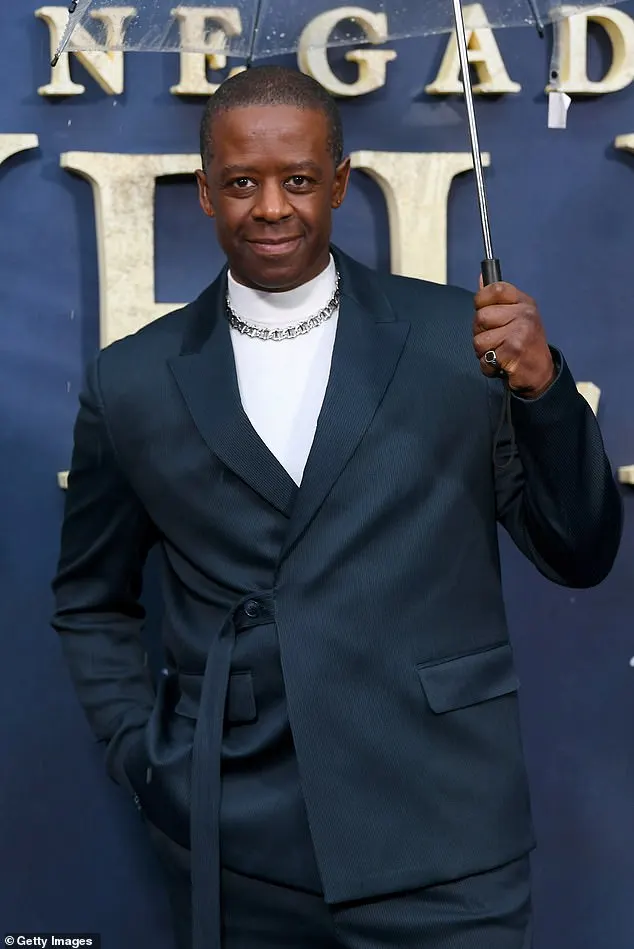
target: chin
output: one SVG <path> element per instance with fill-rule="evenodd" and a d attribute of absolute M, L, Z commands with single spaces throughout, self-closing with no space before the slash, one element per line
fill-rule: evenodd
<path fill-rule="evenodd" d="M 268 292 L 281 292 L 295 288 L 301 285 L 309 279 L 309 269 L 305 266 L 298 266 L 298 261 L 293 259 L 286 261 L 272 261 L 263 266 L 241 267 L 237 274 L 232 268 L 233 277 L 250 287 Z"/>
<path fill-rule="evenodd" d="M 298 246 L 289 253 L 259 252 L 247 243 L 225 249 L 233 277 L 244 285 L 266 292 L 281 292 L 297 288 L 319 274 L 320 262 L 324 257 L 326 267 L 330 251 L 330 243 L 325 250 L 308 242 L 305 235 Z"/>

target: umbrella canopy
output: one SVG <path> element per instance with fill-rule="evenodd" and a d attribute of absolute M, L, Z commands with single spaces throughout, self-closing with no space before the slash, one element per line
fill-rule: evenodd
<path fill-rule="evenodd" d="M 178 51 L 216 53 L 246 60 L 253 60 L 295 52 L 299 47 L 307 23 L 337 7 L 335 0 L 233 0 L 227 5 L 207 4 L 202 0 L 136 0 L 133 5 L 136 12 L 127 18 L 115 35 L 108 29 L 101 13 L 109 8 L 122 8 L 122 0 L 73 0 L 68 26 L 56 55 L 67 49 L 118 50 L 168 52 Z M 451 0 L 359 0 L 355 6 L 385 17 L 385 41 L 450 32 L 455 26 Z M 469 24 L 472 28 L 484 26 L 503 28 L 535 25 L 539 28 L 563 16 L 561 6 L 553 7 L 552 0 L 482 0 L 470 13 Z M 343 47 L 363 42 L 363 15 L 342 22 L 333 30 L 318 38 L 318 30 L 313 31 L 313 45 Z M 188 9 L 202 12 L 204 27 L 201 31 L 183 28 Z M 596 3 L 567 3 L 565 7 L 565 16 L 596 6 Z M 233 11 L 228 19 L 226 9 Z"/>

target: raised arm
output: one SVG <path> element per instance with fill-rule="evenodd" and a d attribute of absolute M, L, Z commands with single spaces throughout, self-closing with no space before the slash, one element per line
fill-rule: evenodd
<path fill-rule="evenodd" d="M 579 393 L 563 358 L 559 356 L 558 376 L 545 393 L 536 399 L 530 400 L 511 395 L 507 412 L 504 391 L 501 382 L 490 383 L 492 425 L 497 433 L 500 419 L 504 420 L 498 435 L 495 457 L 495 480 L 498 518 L 520 549 L 546 577 L 563 585 L 582 588 L 599 584 L 610 571 L 619 547 L 622 527 L 622 502 L 604 448 L 599 426 L 587 402 Z"/>
<path fill-rule="evenodd" d="M 603 580 L 611 568 L 619 546 L 622 527 L 622 504 L 597 422 L 585 399 L 580 395 L 561 354 L 549 346 L 537 305 L 532 298 L 508 283 L 499 283 L 481 288 L 475 299 L 474 348 L 484 374 L 491 377 L 503 372 L 503 382 L 497 379 L 490 381 L 490 401 L 496 448 L 494 461 L 498 518 L 516 543 L 542 573 L 554 581 L 572 587 L 590 587 Z"/>

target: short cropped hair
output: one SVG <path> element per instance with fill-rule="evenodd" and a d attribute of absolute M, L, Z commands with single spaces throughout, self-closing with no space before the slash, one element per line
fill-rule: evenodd
<path fill-rule="evenodd" d="M 277 105 L 294 106 L 299 109 L 320 111 L 325 115 L 328 125 L 328 143 L 336 167 L 341 163 L 344 153 L 342 122 L 339 109 L 333 97 L 314 79 L 298 71 L 285 67 L 268 65 L 252 67 L 226 80 L 209 99 L 206 105 L 200 126 L 200 147 L 203 166 L 206 170 L 213 153 L 213 122 L 220 113 L 251 106 L 273 106 Z"/>

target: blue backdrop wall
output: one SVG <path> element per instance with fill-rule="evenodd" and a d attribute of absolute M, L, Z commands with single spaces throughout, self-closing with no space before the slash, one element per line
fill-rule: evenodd
<path fill-rule="evenodd" d="M 0 11 L 0 133 L 36 133 L 41 146 L 0 166 L 0 629 L 1 635 L 0 930 L 101 932 L 105 949 L 171 946 L 165 902 L 155 861 L 129 799 L 104 776 L 101 748 L 93 742 L 67 676 L 55 635 L 48 626 L 63 499 L 55 474 L 68 466 L 81 372 L 99 345 L 99 295 L 94 207 L 90 185 L 59 168 L 60 153 L 70 150 L 129 152 L 195 152 L 201 100 L 178 100 L 168 92 L 179 76 L 177 56 L 130 55 L 126 66 L 126 92 L 115 100 L 105 95 L 78 65 L 72 69 L 88 91 L 78 99 L 46 100 L 36 90 L 49 80 L 47 28 L 34 17 L 35 2 L 3 3 Z M 598 589 L 581 593 L 552 587 L 504 543 L 506 594 L 522 687 L 523 721 L 539 844 L 535 857 L 536 949 L 631 949 L 634 944 L 634 776 L 632 746 L 634 715 L 634 615 L 632 489 L 624 487 L 627 531 L 612 576 Z M 634 132 L 634 84 L 615 94 L 574 102 L 567 131 L 548 131 L 544 93 L 551 40 L 540 43 L 532 30 L 499 33 L 498 41 L 510 74 L 523 88 L 522 94 L 480 102 L 482 144 L 493 156 L 488 181 L 497 247 L 507 277 L 538 298 L 552 341 L 563 349 L 577 379 L 594 381 L 602 390 L 599 417 L 614 467 L 634 464 L 634 317 L 631 288 L 634 242 L 634 156 L 614 149 L 614 136 Z M 461 101 L 429 99 L 423 90 L 436 74 L 447 39 L 402 42 L 383 90 L 342 104 L 349 150 L 466 151 L 466 129 Z M 156 242 L 157 300 L 188 300 L 210 281 L 221 262 L 213 232 L 198 211 L 191 182 L 169 181 L 158 188 Z M 390 267 L 386 208 L 378 187 L 356 172 L 347 207 L 337 218 L 335 238 L 342 248 L 375 267 Z M 449 281 L 475 288 L 481 254 L 472 180 L 469 175 L 456 178 L 449 197 Z M 592 39 L 590 73 L 599 76 L 606 56 L 600 40 Z"/>

